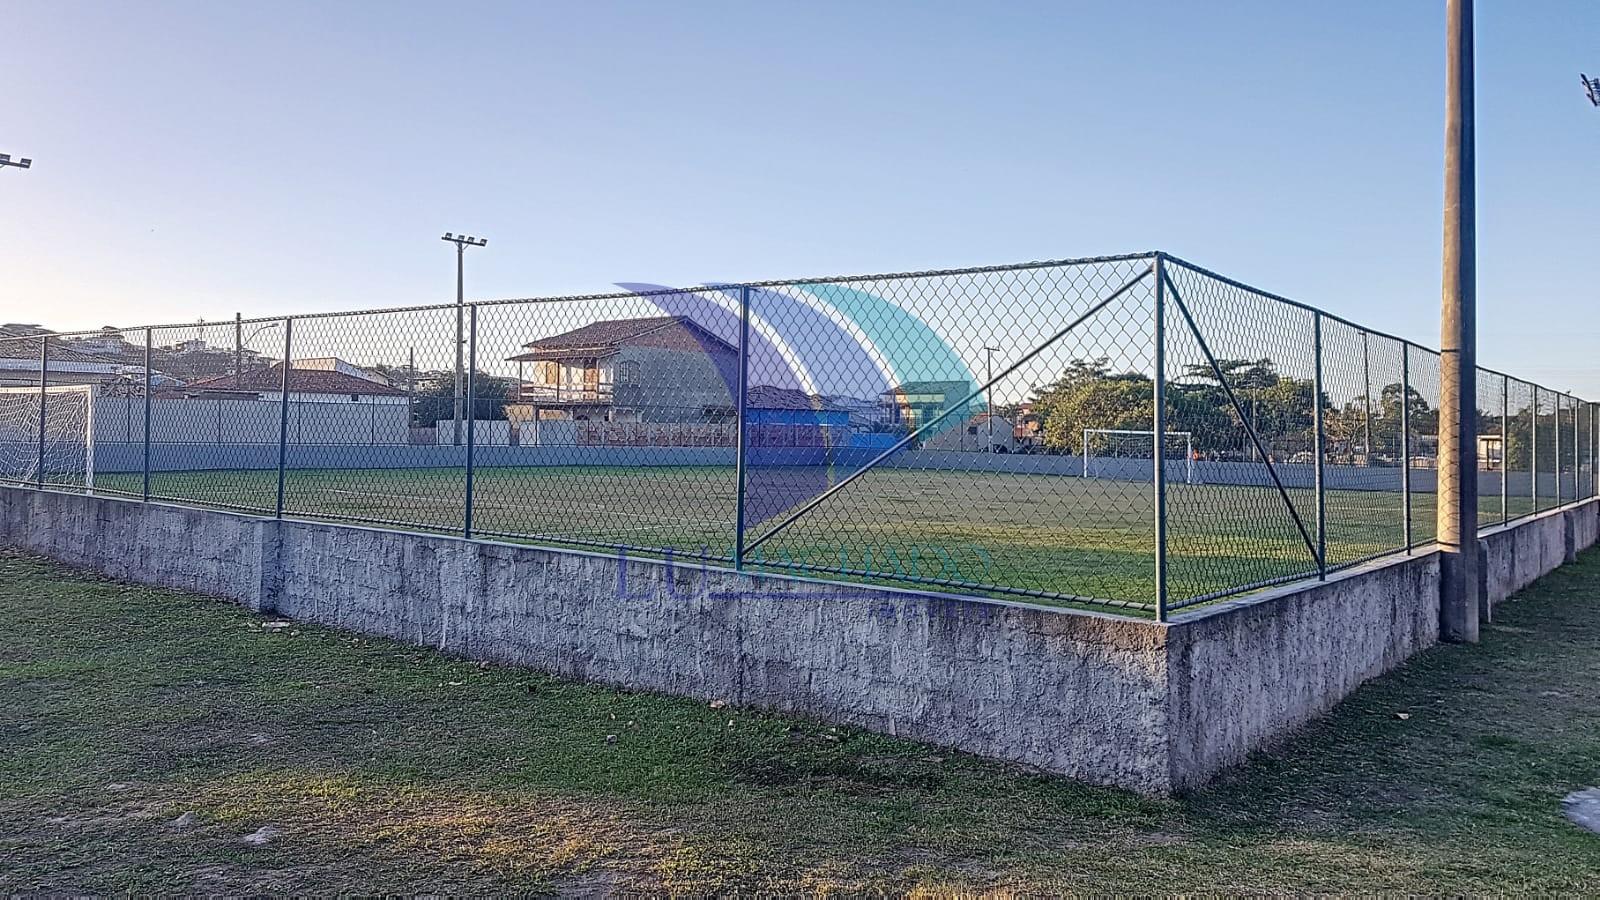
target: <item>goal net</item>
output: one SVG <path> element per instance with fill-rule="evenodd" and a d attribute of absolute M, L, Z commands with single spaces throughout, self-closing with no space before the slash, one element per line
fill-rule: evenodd
<path fill-rule="evenodd" d="M 93 387 L 87 384 L 45 387 L 0 387 L 0 482 L 43 484 L 59 487 L 81 487 L 92 492 L 95 477 L 93 427 Z"/>
<path fill-rule="evenodd" d="M 1155 431 L 1129 430 L 1086 429 L 1082 436 L 1083 477 L 1131 480 L 1148 480 L 1153 469 L 1157 441 Z M 1168 482 L 1194 483 L 1194 455 L 1191 432 L 1168 432 L 1164 444 L 1165 477 Z"/>

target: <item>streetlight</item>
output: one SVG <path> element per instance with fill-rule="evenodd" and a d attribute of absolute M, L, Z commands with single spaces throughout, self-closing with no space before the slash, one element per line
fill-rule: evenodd
<path fill-rule="evenodd" d="M 15 167 L 21 169 L 27 169 L 31 167 L 32 160 L 28 158 L 23 158 L 14 162 L 9 154 L 0 153 L 0 169 L 7 167 Z"/>
<path fill-rule="evenodd" d="M 461 426 L 463 418 L 463 347 L 464 273 L 464 249 L 469 246 L 481 247 L 486 245 L 487 239 L 464 235 L 458 235 L 446 232 L 441 239 L 456 245 L 458 255 L 456 315 L 456 336 L 453 411 L 453 445 L 461 445 Z"/>
<path fill-rule="evenodd" d="M 276 322 L 269 323 L 258 327 L 246 338 L 242 336 L 242 315 L 236 312 L 235 333 L 235 356 L 234 377 L 236 390 L 242 386 L 242 349 L 248 341 L 252 340 L 263 331 L 278 327 L 280 323 Z M 284 360 L 285 367 L 289 366 L 289 360 Z"/>
<path fill-rule="evenodd" d="M 1592 78 L 1580 72 L 1580 76 L 1588 97 L 1592 105 L 1600 108 L 1600 78 Z"/>
<path fill-rule="evenodd" d="M 986 352 L 986 383 L 985 387 L 987 412 L 986 416 L 987 426 L 987 445 L 984 452 L 993 453 L 995 449 L 993 430 L 994 411 L 992 397 L 992 353 L 1000 352 L 1001 348 L 985 346 L 981 348 Z"/>

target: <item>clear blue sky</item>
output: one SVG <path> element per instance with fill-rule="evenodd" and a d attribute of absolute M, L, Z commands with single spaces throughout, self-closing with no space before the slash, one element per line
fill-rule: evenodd
<path fill-rule="evenodd" d="M 0 171 L 0 321 L 38 321 L 62 329 L 437 302 L 453 298 L 453 260 L 443 230 L 488 235 L 469 263 L 470 298 L 601 291 L 618 281 L 692 283 L 984 264 L 1159 248 L 1382 329 L 1437 346 L 1443 102 L 1443 0 L 1340 2 L 888 2 L 70 3 L 9 0 L 0 19 L 0 151 L 37 159 L 33 171 Z M 1600 399 L 1600 114 L 1583 99 L 1577 72 L 1600 73 L 1600 20 L 1592 0 L 1479 3 L 1480 362 Z"/>

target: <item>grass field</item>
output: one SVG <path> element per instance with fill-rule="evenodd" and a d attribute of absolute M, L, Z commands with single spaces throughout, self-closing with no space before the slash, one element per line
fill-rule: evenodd
<path fill-rule="evenodd" d="M 265 628 L 268 621 L 229 603 L 91 578 L 35 558 L 0 551 L 0 601 L 8 625 L 0 665 L 0 894 L 490 893 L 533 892 L 782 893 L 1263 893 L 1590 894 L 1600 882 L 1600 840 L 1561 818 L 1560 797 L 1600 781 L 1600 551 L 1589 552 L 1500 608 L 1481 645 L 1436 648 L 1359 691 L 1327 717 L 1198 794 L 1167 802 L 1086 787 L 898 739 L 800 720 L 582 685 L 311 625 Z M 240 839 L 266 826 L 280 832 L 262 847 Z"/>
<path fill-rule="evenodd" d="M 1154 504 L 1149 484 L 1057 476 L 884 468 L 870 471 L 753 552 L 752 568 L 791 572 L 794 564 L 857 571 L 856 579 L 888 583 L 905 576 L 992 585 L 1023 591 L 1139 603 L 1154 600 Z M 730 467 L 552 467 L 478 468 L 475 477 L 475 533 L 559 545 L 617 544 L 725 557 L 734 545 L 735 476 Z M 1169 592 L 1174 601 L 1315 571 L 1312 556 L 1275 488 L 1173 484 L 1169 488 Z M 458 469 L 291 469 L 286 479 L 286 509 L 297 517 L 329 517 L 449 532 L 463 528 L 463 472 Z M 1326 499 L 1330 566 L 1404 547 L 1402 499 L 1398 492 L 1330 491 Z M 272 511 L 276 501 L 276 471 L 155 472 L 152 495 L 190 503 Z M 748 483 L 751 541 L 828 484 L 822 469 L 752 469 Z M 1413 499 L 1413 543 L 1428 543 L 1434 531 L 1434 495 L 1418 492 Z M 1310 489 L 1290 490 L 1307 532 L 1315 535 L 1315 500 Z M 140 475 L 101 475 L 100 488 L 138 494 Z M 1498 520 L 1499 497 L 1484 497 L 1485 521 Z M 1513 515 L 1528 512 L 1528 498 L 1514 498 Z"/>

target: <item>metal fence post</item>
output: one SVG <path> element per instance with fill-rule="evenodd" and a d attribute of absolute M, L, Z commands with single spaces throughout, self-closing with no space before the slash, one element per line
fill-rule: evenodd
<path fill-rule="evenodd" d="M 1324 471 L 1326 450 L 1325 439 L 1323 397 L 1323 359 L 1322 314 L 1318 311 L 1313 311 L 1314 333 L 1314 450 L 1315 454 L 1314 483 L 1316 508 L 1317 562 L 1319 580 L 1325 580 L 1327 575 L 1326 554 L 1326 513 Z"/>
<path fill-rule="evenodd" d="M 281 519 L 285 511 L 286 465 L 287 459 L 289 399 L 291 385 L 290 374 L 292 367 L 292 337 L 293 317 L 287 317 L 284 321 L 284 351 L 280 387 L 280 427 L 275 516 Z"/>
<path fill-rule="evenodd" d="M 1556 393 L 1554 399 L 1553 429 L 1554 453 L 1554 474 L 1555 478 L 1554 491 L 1554 506 L 1559 508 L 1562 504 L 1562 466 L 1561 453 L 1562 449 L 1560 416 L 1562 407 L 1560 394 Z"/>
<path fill-rule="evenodd" d="M 1509 522 L 1509 443 L 1509 376 L 1502 375 L 1501 432 L 1501 482 L 1500 500 L 1503 526 Z"/>
<path fill-rule="evenodd" d="M 738 350 L 739 366 L 736 405 L 736 493 L 734 567 L 736 571 L 743 571 L 745 547 L 745 503 L 748 431 L 747 427 L 749 350 L 750 290 L 749 286 L 741 286 L 739 299 L 740 307 L 740 326 Z"/>
<path fill-rule="evenodd" d="M 41 489 L 45 487 L 46 481 L 47 407 L 48 362 L 49 358 L 48 349 L 48 335 L 40 335 L 41 345 L 39 361 L 39 413 L 37 439 L 37 458 L 36 479 L 37 487 Z"/>
<path fill-rule="evenodd" d="M 142 494 L 141 499 L 147 502 L 150 498 L 151 489 L 152 399 L 152 379 L 153 340 L 152 329 L 147 327 L 145 331 L 144 364 L 144 385 L 142 467 Z"/>
<path fill-rule="evenodd" d="M 1531 512 L 1537 513 L 1539 507 L 1538 498 L 1539 494 L 1538 475 L 1538 424 L 1539 410 L 1538 397 L 1539 391 L 1537 385 L 1530 385 L 1531 398 L 1530 416 L 1531 420 L 1530 433 L 1530 492 Z"/>
<path fill-rule="evenodd" d="M 1165 274 L 1164 257 L 1158 253 L 1154 262 L 1155 283 L 1154 318 L 1154 360 L 1153 415 L 1154 447 L 1152 473 L 1153 478 L 1156 603 L 1156 621 L 1165 621 L 1167 617 L 1167 492 L 1165 466 L 1166 411 L 1165 406 Z"/>
<path fill-rule="evenodd" d="M 1403 533 L 1405 549 L 1408 555 L 1414 547 L 1411 472 L 1412 449 L 1411 444 L 1410 402 L 1411 387 L 1409 365 L 1409 343 L 1401 343 L 1402 352 L 1401 433 L 1401 477 L 1403 500 Z"/>
<path fill-rule="evenodd" d="M 1370 361 L 1369 346 L 1369 333 L 1364 330 L 1361 332 L 1362 342 L 1364 424 L 1363 457 L 1367 460 L 1366 465 L 1370 465 L 1372 456 L 1372 415 Z"/>
<path fill-rule="evenodd" d="M 478 323 L 478 306 L 472 305 L 469 312 L 468 361 L 466 374 L 465 405 L 466 449 L 465 474 L 464 537 L 470 539 L 473 533 L 476 417 L 475 412 L 475 399 Z"/>
<path fill-rule="evenodd" d="M 1581 405 L 1575 396 L 1570 396 L 1573 422 L 1572 448 L 1574 477 L 1573 503 L 1582 498 L 1581 455 L 1581 444 L 1579 427 L 1579 421 Z"/>

